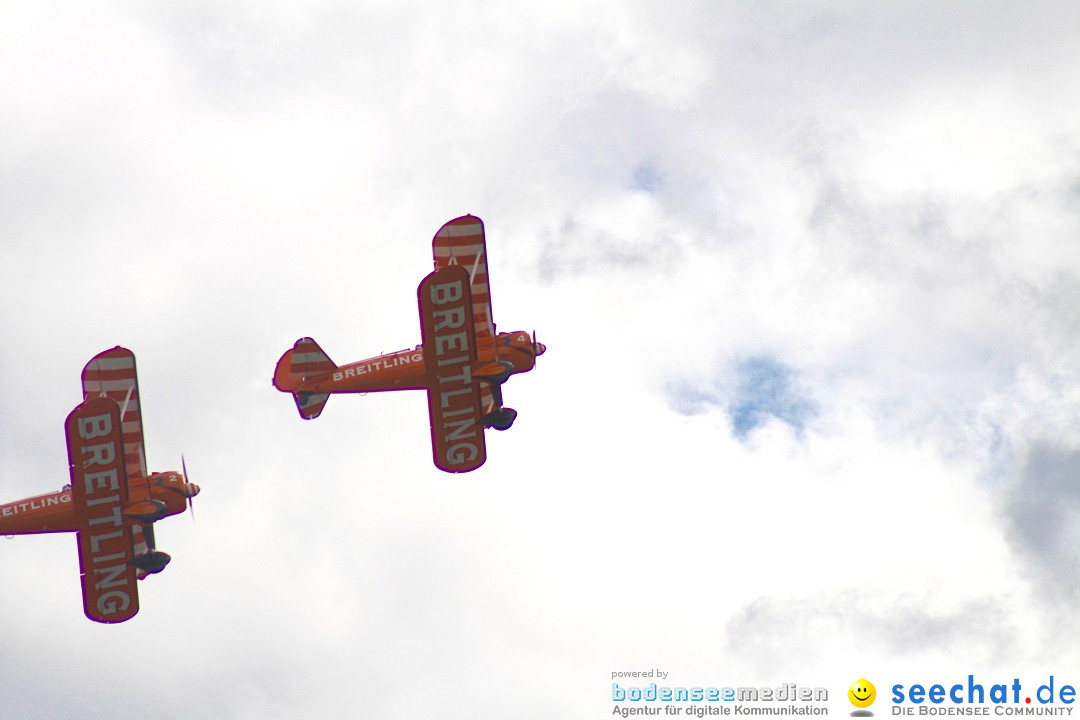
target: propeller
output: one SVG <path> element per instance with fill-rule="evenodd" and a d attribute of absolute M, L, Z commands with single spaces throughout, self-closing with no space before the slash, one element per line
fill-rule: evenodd
<path fill-rule="evenodd" d="M 539 342 L 538 343 L 535 328 L 532 334 L 532 341 L 533 347 L 534 357 L 537 357 L 543 354 L 546 350 L 546 346 Z"/>
<path fill-rule="evenodd" d="M 182 475 L 184 482 L 184 493 L 187 499 L 189 509 L 194 524 L 195 518 L 193 506 L 193 498 L 200 490 L 199 486 L 190 483 L 186 469 L 186 463 L 182 454 Z"/>

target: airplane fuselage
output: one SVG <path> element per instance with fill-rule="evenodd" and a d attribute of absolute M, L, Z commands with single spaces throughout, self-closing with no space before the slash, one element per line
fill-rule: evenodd
<path fill-rule="evenodd" d="M 0 505 L 0 534 L 5 535 L 32 534 L 76 531 L 76 519 L 70 489 L 45 494 L 10 503 Z"/>
<path fill-rule="evenodd" d="M 38 534 L 77 531 L 79 524 L 69 488 L 28 498 L 10 503 L 0 504 L 0 535 Z M 151 473 L 147 481 L 131 483 L 129 501 L 124 509 L 124 514 L 140 512 L 146 500 L 155 500 L 164 503 L 164 510 L 159 517 L 165 517 L 182 513 L 187 507 L 187 497 L 198 494 L 198 486 L 189 484 L 185 487 L 182 477 L 178 472 Z"/>
<path fill-rule="evenodd" d="M 339 367 L 332 371 L 305 379 L 300 385 L 299 391 L 317 393 L 361 393 L 400 390 L 428 390 L 431 383 L 431 376 L 422 348 L 418 347 L 377 356 Z M 500 333 L 494 338 L 479 339 L 477 343 L 477 359 L 471 370 L 471 376 L 478 379 L 502 374 L 506 376 L 531 370 L 535 364 L 535 356 L 544 350 L 537 351 L 529 333 L 520 332 Z"/>
<path fill-rule="evenodd" d="M 422 350 L 418 347 L 377 356 L 342 366 L 326 375 L 313 378 L 303 384 L 302 389 L 320 392 L 354 392 L 358 393 L 394 390 L 421 389 L 425 388 L 426 369 Z"/>

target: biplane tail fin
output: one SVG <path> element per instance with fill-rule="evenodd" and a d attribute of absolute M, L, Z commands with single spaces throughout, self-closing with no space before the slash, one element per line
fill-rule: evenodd
<path fill-rule="evenodd" d="M 308 392 L 301 389 L 305 380 L 322 376 L 337 370 L 337 366 L 325 353 L 312 338 L 305 337 L 298 340 L 280 359 L 275 370 L 273 384 L 280 391 L 292 393 L 302 419 L 313 419 L 319 416 L 329 397 L 328 394 Z"/>

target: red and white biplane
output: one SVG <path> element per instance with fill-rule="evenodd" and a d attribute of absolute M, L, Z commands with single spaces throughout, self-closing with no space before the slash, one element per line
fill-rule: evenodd
<path fill-rule="evenodd" d="M 497 333 L 492 316 L 484 230 L 481 219 L 467 215 L 447 222 L 435 235 L 432 243 L 435 269 L 422 280 L 417 291 L 421 323 L 422 345 L 338 367 L 311 338 L 301 338 L 277 363 L 273 383 L 278 390 L 292 394 L 302 419 L 318 418 L 331 394 L 407 390 L 427 390 L 434 465 L 447 472 L 469 472 L 486 461 L 485 428 L 509 429 L 518 413 L 503 405 L 501 386 L 511 375 L 529 371 L 546 348 L 533 334 L 522 331 Z"/>
<path fill-rule="evenodd" d="M 155 547 L 154 522 L 189 509 L 200 488 L 186 480 L 186 472 L 146 472 L 141 409 L 134 355 L 126 348 L 116 347 L 95 356 L 82 370 L 83 402 L 70 413 L 65 422 L 71 485 L 59 491 L 0 505 L 0 535 L 76 532 L 78 543 L 84 612 L 94 622 L 117 623 L 131 619 L 139 610 L 136 580 L 161 571 L 172 558 Z"/>

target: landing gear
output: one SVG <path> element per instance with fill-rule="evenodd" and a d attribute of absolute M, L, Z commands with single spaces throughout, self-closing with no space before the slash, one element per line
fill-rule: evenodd
<path fill-rule="evenodd" d="M 157 500 L 150 500 L 136 507 L 139 510 L 145 510 L 145 512 L 141 512 L 137 514 L 132 513 L 129 516 L 134 518 L 145 524 L 150 524 L 166 516 L 167 510 L 167 506 L 163 501 Z"/>
<path fill-rule="evenodd" d="M 161 572 L 167 565 L 170 562 L 171 558 L 166 552 L 152 550 L 131 560 L 131 565 L 149 574 L 155 574 Z"/>
<path fill-rule="evenodd" d="M 500 372 L 490 376 L 486 376 L 482 377 L 494 386 L 501 386 L 510 376 L 514 367 L 512 363 L 505 361 L 498 361 L 498 365 L 502 368 Z"/>
<path fill-rule="evenodd" d="M 498 365 L 502 368 L 500 372 L 494 375 L 482 376 L 488 384 L 496 409 L 484 416 L 480 421 L 483 426 L 502 431 L 510 428 L 517 417 L 517 411 L 511 408 L 503 407 L 502 391 L 501 386 L 509 377 L 513 370 L 513 365 L 505 361 L 498 361 Z"/>
<path fill-rule="evenodd" d="M 149 523 L 142 526 L 143 535 L 148 551 L 135 557 L 130 564 L 140 570 L 148 574 L 155 574 L 161 572 L 171 560 L 171 556 L 164 552 L 157 550 L 153 523 Z"/>
<path fill-rule="evenodd" d="M 484 417 L 483 422 L 484 426 L 493 428 L 500 431 L 506 430 L 510 428 L 514 422 L 517 416 L 517 411 L 511 408 L 502 407 Z"/>

